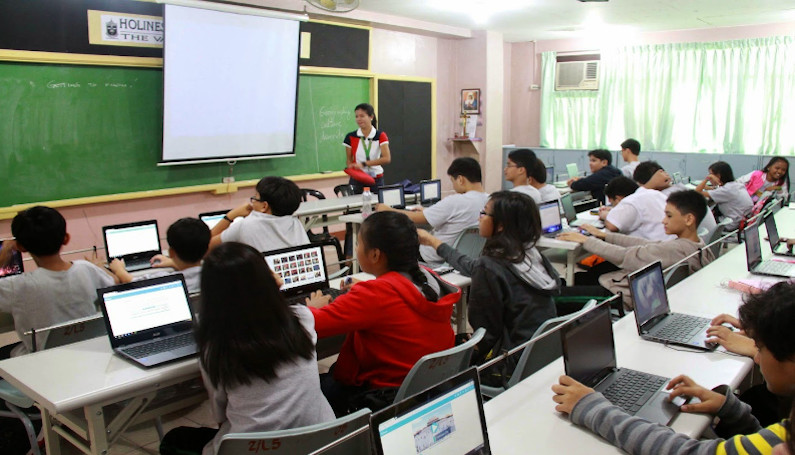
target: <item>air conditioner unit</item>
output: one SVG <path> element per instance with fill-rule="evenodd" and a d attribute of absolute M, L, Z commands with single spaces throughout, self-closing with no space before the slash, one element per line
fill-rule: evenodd
<path fill-rule="evenodd" d="M 600 56 L 597 54 L 578 54 L 574 55 L 558 55 L 556 61 L 555 86 L 555 90 L 561 91 L 572 90 L 598 90 L 599 86 L 599 66 Z"/>

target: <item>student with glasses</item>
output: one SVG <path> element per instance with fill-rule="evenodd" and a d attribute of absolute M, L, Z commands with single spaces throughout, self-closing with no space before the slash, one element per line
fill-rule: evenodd
<path fill-rule="evenodd" d="M 234 241 L 250 245 L 259 251 L 267 251 L 310 243 L 303 225 L 293 215 L 301 203 L 301 191 L 295 183 L 282 177 L 265 177 L 257 183 L 254 197 L 249 198 L 248 202 L 232 210 L 214 226 L 210 243 L 210 250 L 224 242 Z M 237 218 L 241 218 L 238 222 L 232 223 Z"/>

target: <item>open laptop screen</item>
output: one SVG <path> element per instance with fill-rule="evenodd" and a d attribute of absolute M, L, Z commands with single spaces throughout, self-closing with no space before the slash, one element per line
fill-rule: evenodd
<path fill-rule="evenodd" d="M 430 454 L 461 455 L 490 453 L 482 415 L 478 388 L 473 377 L 441 393 L 421 393 L 406 400 L 408 403 L 394 405 L 395 409 L 388 409 L 373 417 L 374 430 L 377 434 L 376 440 L 380 455 Z M 382 421 L 379 417 L 384 413 L 392 415 Z"/>
<path fill-rule="evenodd" d="M 306 245 L 301 247 L 265 252 L 263 256 L 271 270 L 282 277 L 284 284 L 281 290 L 286 291 L 305 286 L 313 286 L 325 284 L 327 280 L 322 248 L 318 245 Z"/>
<path fill-rule="evenodd" d="M 152 221 L 128 226 L 106 227 L 104 232 L 107 248 L 108 259 L 117 258 L 139 253 L 148 252 L 159 252 L 160 248 L 158 230 L 156 222 Z"/>
<path fill-rule="evenodd" d="M 554 173 L 554 167 L 552 166 L 548 166 L 544 169 L 546 169 L 546 181 L 545 183 L 549 184 L 553 183 L 555 178 Z"/>
<path fill-rule="evenodd" d="M 661 263 L 658 261 L 637 272 L 633 273 L 630 277 L 630 292 L 635 305 L 635 316 L 639 327 L 643 327 L 648 322 L 658 316 L 669 313 L 669 307 Z"/>
<path fill-rule="evenodd" d="M 758 227 L 756 223 L 754 223 L 744 229 L 746 254 L 747 256 L 747 266 L 749 271 L 753 270 L 756 266 L 762 262 L 761 244 L 759 238 Z"/>
<path fill-rule="evenodd" d="M 765 219 L 765 224 L 767 233 L 771 248 L 775 248 L 780 242 L 780 237 L 777 230 L 776 222 L 772 213 L 772 211 Z"/>
<path fill-rule="evenodd" d="M 202 221 L 212 230 L 213 228 L 230 210 L 225 210 L 221 211 L 208 212 L 199 214 L 199 219 Z"/>
<path fill-rule="evenodd" d="M 551 201 L 549 202 L 541 203 L 539 206 L 539 211 L 541 222 L 542 232 L 547 233 L 552 233 L 562 230 L 562 223 L 559 206 L 557 201 Z"/>
<path fill-rule="evenodd" d="M 105 291 L 101 293 L 111 335 L 115 338 L 119 339 L 134 335 L 149 330 L 182 322 L 192 322 L 192 317 L 187 295 L 181 276 L 175 275 L 173 280 L 154 279 L 156 283 L 127 289 Z"/>
<path fill-rule="evenodd" d="M 428 180 L 420 182 L 421 198 L 421 203 L 425 204 L 428 203 L 432 203 L 441 200 L 441 180 Z"/>
<path fill-rule="evenodd" d="M 22 257 L 19 251 L 14 250 L 11 255 L 10 262 L 6 265 L 0 267 L 0 278 L 16 275 L 23 273 L 24 269 Z M 4 248 L 3 247 L 3 243 L 4 242 L 0 241 L 0 249 Z"/>
<path fill-rule="evenodd" d="M 401 185 L 393 185 L 391 186 L 384 186 L 379 189 L 379 202 L 394 208 L 401 208 L 405 207 L 404 190 Z"/>
<path fill-rule="evenodd" d="M 609 306 L 603 303 L 592 310 L 585 313 L 563 327 L 562 332 L 565 371 L 567 375 L 592 388 L 603 375 L 603 373 L 617 367 Z"/>

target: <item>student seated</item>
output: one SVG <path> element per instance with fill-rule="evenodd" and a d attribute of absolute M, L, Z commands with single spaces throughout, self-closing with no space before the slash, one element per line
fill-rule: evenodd
<path fill-rule="evenodd" d="M 726 232 L 737 229 L 741 220 L 750 212 L 753 206 L 753 202 L 744 185 L 735 180 L 731 166 L 727 162 L 719 161 L 709 165 L 709 173 L 695 189 L 699 193 L 715 202 L 722 216 L 720 220 L 727 218 L 732 220 L 730 224 L 725 227 Z M 707 183 L 711 183 L 714 189 L 706 190 Z"/>
<path fill-rule="evenodd" d="M 462 157 L 454 160 L 448 168 L 447 173 L 451 180 L 456 194 L 444 198 L 432 206 L 419 211 L 398 210 L 383 204 L 377 204 L 376 211 L 395 211 L 405 214 L 416 224 L 428 224 L 433 227 L 432 234 L 451 244 L 465 228 L 477 224 L 479 214 L 489 196 L 484 192 L 480 165 L 474 158 Z M 440 264 L 444 261 L 433 249 L 427 246 L 420 246 L 420 253 L 423 261 L 433 264 Z"/>
<path fill-rule="evenodd" d="M 575 177 L 566 181 L 570 188 L 575 191 L 589 191 L 594 199 L 600 202 L 604 202 L 604 187 L 610 180 L 622 174 L 620 170 L 611 165 L 612 157 L 609 151 L 602 149 L 597 149 L 588 152 L 591 174 L 585 177 Z"/>
<path fill-rule="evenodd" d="M 618 267 L 619 270 L 601 275 L 598 280 L 601 285 L 612 293 L 623 292 L 624 305 L 628 309 L 632 309 L 632 304 L 627 276 L 632 272 L 658 260 L 662 261 L 662 267 L 666 268 L 694 253 L 699 253 L 688 260 L 689 271 L 697 271 L 715 259 L 710 249 L 703 249 L 706 244 L 697 236 L 697 228 L 707 210 L 704 198 L 693 190 L 676 192 L 668 197 L 662 222 L 666 233 L 677 237 L 673 240 L 658 242 L 611 232 L 603 232 L 590 225 L 583 226 L 592 236 L 588 237 L 579 233 L 566 233 L 559 235 L 560 239 L 581 243 L 586 251 L 601 257 Z"/>
<path fill-rule="evenodd" d="M 738 178 L 737 181 L 744 184 L 748 193 L 754 202 L 758 201 L 761 196 L 766 192 L 770 192 L 775 196 L 787 197 L 789 184 L 788 161 L 782 157 L 772 157 L 763 169 L 754 171 Z"/>
<path fill-rule="evenodd" d="M 630 179 L 623 176 L 612 178 L 605 187 L 605 197 L 610 205 L 599 206 L 599 218 L 605 223 L 605 228 L 613 232 L 618 232 L 620 229 L 611 222 L 606 221 L 612 211 L 618 210 L 619 204 L 627 197 L 633 194 L 637 191 L 638 187 L 637 183 Z"/>
<path fill-rule="evenodd" d="M 252 247 L 229 241 L 208 253 L 201 272 L 201 323 L 196 330 L 201 375 L 208 393 L 213 417 L 219 423 L 220 429 L 179 427 L 169 432 L 161 441 L 160 454 L 215 454 L 224 434 L 269 431 L 296 428 L 331 421 L 336 417 L 320 390 L 315 349 L 316 337 L 313 318 L 310 311 L 302 305 L 288 305 L 278 288 L 283 284 L 270 270 L 259 252 Z"/>
<path fill-rule="evenodd" d="M 154 268 L 172 268 L 176 271 L 183 274 L 188 291 L 191 294 L 200 292 L 200 276 L 202 259 L 207 252 L 211 236 L 210 230 L 204 222 L 196 218 L 182 218 L 171 225 L 167 230 L 168 256 L 157 254 L 150 260 Z M 120 282 L 125 283 L 133 281 L 134 277 L 126 271 L 124 261 L 119 259 L 114 259 L 109 265 L 110 270 L 117 276 Z M 173 272 L 161 271 L 144 275 L 137 279 L 146 279 L 166 275 Z"/>
<path fill-rule="evenodd" d="M 584 426 L 623 450 L 634 455 L 754 453 L 762 454 L 795 454 L 795 445 L 792 438 L 793 414 L 789 419 L 763 428 L 751 414 L 751 407 L 741 402 L 727 386 L 725 395 L 700 386 L 687 376 L 681 375 L 674 378 L 668 384 L 672 399 L 679 396 L 699 398 L 699 403 L 691 402 L 680 407 L 681 411 L 714 415 L 733 429 L 735 436 L 727 440 L 719 439 L 698 440 L 674 432 L 671 428 L 631 416 L 607 401 L 603 395 L 565 375 L 552 388 L 557 411 L 568 415 L 573 423 Z M 791 329 L 795 323 L 795 285 L 788 283 L 778 283 L 762 294 L 748 296 L 744 304 L 739 308 L 740 322 L 759 349 L 754 358 L 760 367 L 768 388 L 772 393 L 792 397 L 795 393 L 795 332 Z"/>
<path fill-rule="evenodd" d="M 247 244 L 262 252 L 310 243 L 309 239 L 303 226 L 298 219 L 292 216 L 299 206 L 302 199 L 301 191 L 295 183 L 282 177 L 266 177 L 257 182 L 255 194 L 248 202 L 232 210 L 214 226 L 210 243 L 210 250 L 224 242 L 234 241 Z M 239 217 L 243 218 L 236 223 L 232 222 Z"/>
<path fill-rule="evenodd" d="M 609 230 L 632 236 L 644 238 L 650 240 L 669 240 L 674 238 L 666 234 L 663 226 L 660 222 L 664 215 L 665 206 L 667 197 L 654 186 L 650 185 L 651 177 L 658 173 L 667 177 L 667 173 L 655 162 L 648 161 L 639 164 L 636 169 L 634 175 L 635 182 L 640 185 L 634 193 L 623 198 L 620 204 L 613 209 L 609 211 L 605 219 L 605 225 Z"/>
<path fill-rule="evenodd" d="M 546 201 L 542 199 L 539 190 L 535 187 L 529 184 L 529 179 L 535 168 L 538 164 L 538 160 L 534 152 L 528 149 L 519 149 L 509 152 L 506 165 L 504 169 L 504 174 L 505 180 L 511 182 L 514 186 L 509 190 L 523 193 L 530 197 L 538 204 Z"/>
<path fill-rule="evenodd" d="M 380 405 L 391 404 L 394 394 L 414 364 L 424 355 L 451 348 L 454 343 L 454 335 L 450 322 L 453 306 L 461 297 L 460 290 L 446 283 L 418 264 L 418 241 L 416 228 L 407 216 L 392 212 L 377 212 L 366 218 L 361 226 L 356 252 L 357 259 L 363 271 L 375 275 L 376 279 L 355 283 L 349 291 L 329 303 L 329 297 L 316 292 L 307 302 L 315 318 L 315 327 L 320 338 L 343 334 L 347 334 L 336 363 L 321 379 L 321 387 L 337 415 L 341 416 L 365 406 L 375 411 L 376 401 L 367 402 L 368 398 L 381 396 Z"/>
<path fill-rule="evenodd" d="M 113 275 L 86 260 L 65 261 L 60 254 L 61 248 L 69 242 L 70 236 L 66 229 L 66 221 L 59 212 L 49 207 L 37 206 L 19 212 L 12 221 L 11 228 L 15 240 L 5 240 L 0 265 L 8 263 L 12 249 L 30 253 L 38 268 L 30 272 L 0 279 L 0 311 L 10 313 L 13 317 L 16 331 L 22 343 L 0 349 L 0 358 L 27 354 L 32 350 L 31 337 L 22 335 L 28 330 L 42 328 L 96 314 L 97 289 L 113 285 L 115 281 Z"/>
<path fill-rule="evenodd" d="M 547 178 L 546 167 L 544 163 L 539 159 L 537 159 L 536 164 L 533 168 L 528 177 L 528 183 L 539 191 L 541 198 L 541 202 L 548 202 L 554 200 L 560 200 L 561 196 L 560 193 L 556 187 L 546 182 Z"/>
<path fill-rule="evenodd" d="M 536 204 L 526 195 L 505 191 L 493 193 L 481 213 L 479 225 L 479 234 L 487 239 L 480 257 L 470 258 L 423 230 L 419 230 L 420 243 L 431 247 L 455 269 L 472 278 L 468 303 L 468 320 L 473 328 L 484 327 L 487 333 L 477 347 L 472 360 L 474 364 L 480 364 L 501 353 L 529 340 L 543 322 L 557 315 L 553 296 L 559 293 L 561 284 L 559 276 L 549 261 L 539 253 L 535 245 L 541 235 L 540 216 Z"/>
<path fill-rule="evenodd" d="M 621 143 L 621 153 L 622 159 L 626 164 L 620 168 L 623 175 L 628 178 L 633 178 L 635 170 L 640 163 L 638 156 L 641 150 L 641 144 L 635 139 L 630 138 Z"/>

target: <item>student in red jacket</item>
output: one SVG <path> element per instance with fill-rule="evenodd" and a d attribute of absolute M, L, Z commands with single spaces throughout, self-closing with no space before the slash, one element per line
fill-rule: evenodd
<path fill-rule="evenodd" d="M 358 282 L 345 294 L 328 303 L 328 297 L 317 293 L 307 302 L 315 317 L 315 328 L 320 338 L 348 333 L 337 360 L 330 373 L 321 376 L 321 388 L 338 416 L 346 414 L 357 407 L 357 398 L 377 389 L 387 389 L 399 387 L 409 371 L 422 356 L 450 348 L 454 345 L 454 335 L 450 322 L 453 306 L 460 298 L 460 290 L 442 281 L 430 271 L 419 266 L 418 237 L 414 224 L 406 215 L 394 212 L 378 212 L 369 216 L 361 226 L 356 254 L 362 270 L 377 277 L 373 280 Z"/>

